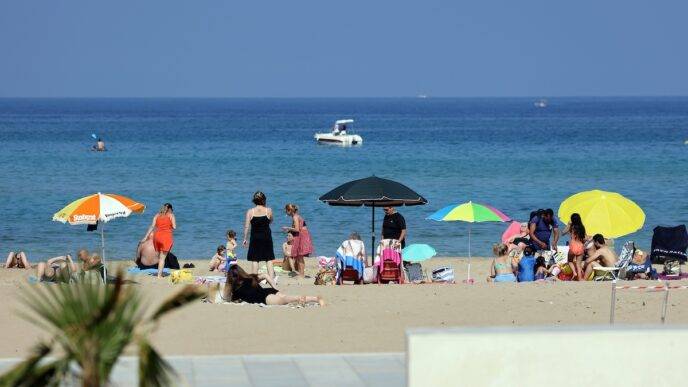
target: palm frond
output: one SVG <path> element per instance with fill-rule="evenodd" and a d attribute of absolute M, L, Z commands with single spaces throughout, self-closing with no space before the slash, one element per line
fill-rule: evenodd
<path fill-rule="evenodd" d="M 33 348 L 29 357 L 16 365 L 0 377 L 0 386 L 35 386 L 42 385 L 42 386 L 54 384 L 55 377 L 60 369 L 56 361 L 45 365 L 39 363 L 53 350 L 50 346 L 44 343 L 39 343 Z"/>
<path fill-rule="evenodd" d="M 119 269 L 115 280 L 114 287 L 106 286 L 105 296 L 103 301 L 99 307 L 95 308 L 95 313 L 90 322 L 85 323 L 87 328 L 97 325 L 104 319 L 108 317 L 119 301 L 122 293 L 123 277 L 122 269 Z M 87 286 L 93 286 L 93 283 L 86 282 Z M 94 301 L 93 304 L 97 304 Z"/>
<path fill-rule="evenodd" d="M 169 312 L 201 298 L 203 294 L 197 286 L 193 285 L 188 285 L 164 301 L 151 317 L 151 321 L 156 321 L 165 314 Z"/>
<path fill-rule="evenodd" d="M 171 366 L 150 344 L 147 340 L 141 339 L 139 342 L 139 386 L 142 387 L 147 386 L 160 387 L 170 385 L 172 379 L 176 374 Z"/>
<path fill-rule="evenodd" d="M 201 297 L 202 293 L 196 286 L 187 286 L 166 300 L 149 319 L 138 289 L 133 286 L 124 286 L 124 275 L 120 269 L 113 286 L 84 276 L 73 276 L 72 282 L 47 286 L 37 286 L 20 293 L 25 307 L 18 311 L 25 318 L 34 324 L 47 330 L 53 337 L 49 345 L 43 344 L 37 346 L 29 357 L 0 378 L 0 386 L 59 385 L 68 375 L 93 382 L 107 383 L 113 368 L 128 345 L 138 343 L 140 356 L 139 363 L 141 385 L 161 386 L 170 385 L 174 370 L 150 344 L 146 337 L 156 325 L 160 317 Z M 51 362 L 44 359 L 53 350 L 60 354 L 60 358 Z M 76 371 L 72 366 L 78 366 L 82 372 Z"/>

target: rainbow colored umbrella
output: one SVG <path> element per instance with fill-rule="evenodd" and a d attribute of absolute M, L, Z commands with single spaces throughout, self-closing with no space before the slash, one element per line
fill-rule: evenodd
<path fill-rule="evenodd" d="M 429 216 L 427 219 L 438 221 L 461 221 L 469 223 L 468 238 L 468 273 L 466 282 L 471 283 L 470 271 L 471 265 L 471 230 L 470 223 L 483 222 L 507 222 L 511 220 L 508 216 L 491 206 L 482 204 L 470 202 L 457 205 L 451 205 L 443 208 Z"/>
<path fill-rule="evenodd" d="M 98 223 L 104 223 L 116 218 L 127 217 L 133 213 L 142 213 L 146 206 L 125 196 L 113 194 L 102 194 L 99 192 L 94 194 L 75 200 L 56 213 L 54 215 L 52 220 L 73 225 L 84 225 L 82 224 L 94 225 Z M 105 261 L 104 225 L 100 224 L 101 238 L 101 252 L 103 265 Z"/>

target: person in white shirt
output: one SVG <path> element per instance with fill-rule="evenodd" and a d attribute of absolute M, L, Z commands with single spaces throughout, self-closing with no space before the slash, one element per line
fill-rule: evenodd
<path fill-rule="evenodd" d="M 349 256 L 365 261 L 367 257 L 366 254 L 364 242 L 361 240 L 360 235 L 356 232 L 352 232 L 347 240 L 342 243 L 338 249 L 338 254 L 339 252 L 343 258 Z"/>

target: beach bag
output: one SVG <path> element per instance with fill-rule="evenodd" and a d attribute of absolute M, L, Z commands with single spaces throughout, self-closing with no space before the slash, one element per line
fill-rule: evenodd
<path fill-rule="evenodd" d="M 664 274 L 668 276 L 673 276 L 680 277 L 681 274 L 680 261 L 676 259 L 671 259 L 673 260 L 666 260 L 664 263 Z"/>
<path fill-rule="evenodd" d="M 364 268 L 363 277 L 363 283 L 368 284 L 377 282 L 377 276 L 378 266 L 370 266 Z"/>
<path fill-rule="evenodd" d="M 453 269 L 450 267 L 442 267 L 432 271 L 431 276 L 433 282 L 454 282 L 455 278 Z"/>
<path fill-rule="evenodd" d="M 182 269 L 178 270 L 172 270 L 170 277 L 170 282 L 173 284 L 185 284 L 194 282 L 194 277 L 192 271 L 188 269 Z"/>
<path fill-rule="evenodd" d="M 409 264 L 405 264 L 404 267 L 407 277 L 410 282 L 418 282 L 423 280 L 423 276 L 421 264 L 419 263 L 413 263 Z"/>
<path fill-rule="evenodd" d="M 336 270 L 321 270 L 315 277 L 314 285 L 334 285 L 336 281 L 336 278 L 337 274 Z"/>

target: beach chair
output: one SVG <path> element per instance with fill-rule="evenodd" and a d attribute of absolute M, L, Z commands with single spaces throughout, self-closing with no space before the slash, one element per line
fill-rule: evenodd
<path fill-rule="evenodd" d="M 625 279 L 625 272 L 628 265 L 631 261 L 635 252 L 635 246 L 633 241 L 627 241 L 623 246 L 615 267 L 608 267 L 600 266 L 593 268 L 593 281 L 599 281 Z"/>
<path fill-rule="evenodd" d="M 389 245 L 385 246 L 381 244 L 380 249 L 380 258 L 376 264 L 379 265 L 377 281 L 378 279 L 378 284 L 393 282 L 400 284 L 404 283 L 404 276 L 402 264 L 401 251 L 393 248 Z"/>
<path fill-rule="evenodd" d="M 339 285 L 343 285 L 344 281 L 351 281 L 355 284 L 363 284 L 363 278 L 364 264 L 362 260 L 349 256 L 345 257 L 338 253 L 336 257 L 337 261 L 337 278 L 336 283 Z"/>

